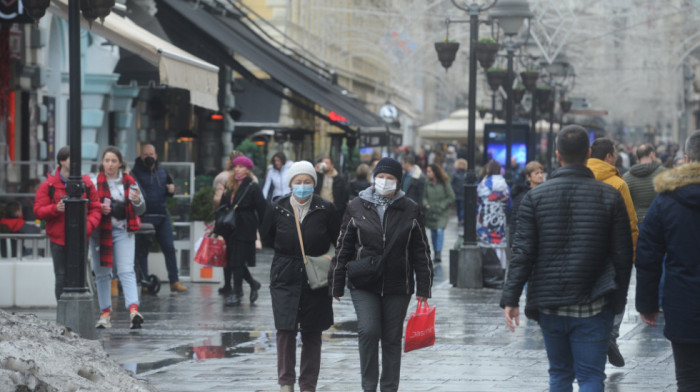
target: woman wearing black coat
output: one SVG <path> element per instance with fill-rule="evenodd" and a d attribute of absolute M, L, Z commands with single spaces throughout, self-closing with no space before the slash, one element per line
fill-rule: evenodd
<path fill-rule="evenodd" d="M 348 205 L 341 226 L 336 253 L 329 272 L 329 284 L 332 295 L 338 299 L 344 295 L 347 267 L 366 256 L 380 257 L 385 253 L 382 272 L 373 282 L 349 282 L 352 300 L 357 316 L 362 387 L 363 391 L 376 391 L 378 381 L 382 392 L 395 392 L 399 388 L 403 324 L 411 297 L 415 290 L 417 299 L 424 300 L 430 297 L 433 278 L 433 271 L 428 242 L 422 222 L 420 206 L 406 195 L 400 188 L 402 169 L 399 162 L 390 158 L 382 158 L 374 170 L 374 186 L 363 191 Z M 378 346 L 380 341 L 382 350 L 382 373 L 380 379 Z"/>
<path fill-rule="evenodd" d="M 297 331 L 301 331 L 302 344 L 299 383 L 302 392 L 315 391 L 320 368 L 321 352 L 321 332 L 329 328 L 333 323 L 332 299 L 327 287 L 311 290 L 305 270 L 295 219 L 294 209 L 296 209 L 303 238 L 305 254 L 309 256 L 320 256 L 326 254 L 336 239 L 339 231 L 339 222 L 335 207 L 328 201 L 313 193 L 316 180 L 316 173 L 312 164 L 306 161 L 300 161 L 293 164 L 287 173 L 292 193 L 281 198 L 274 203 L 267 234 L 274 238 L 274 256 L 271 268 L 270 287 L 275 325 L 277 333 L 278 382 L 281 386 L 281 391 L 293 391 L 296 378 L 295 365 Z"/>
<path fill-rule="evenodd" d="M 255 244 L 258 228 L 264 217 L 267 204 L 259 185 L 252 180 L 250 173 L 253 168 L 253 162 L 245 156 L 239 156 L 233 160 L 233 173 L 229 178 L 223 195 L 221 199 L 222 204 L 227 203 L 231 206 L 238 205 L 236 212 L 236 230 L 226 238 L 227 265 L 224 270 L 225 280 L 224 292 L 233 274 L 233 292 L 225 301 L 225 306 L 235 306 L 240 305 L 243 295 L 242 283 L 244 279 L 251 287 L 250 296 L 250 303 L 253 304 L 257 299 L 261 284 L 253 278 L 247 266 L 255 266 L 255 259 L 256 255 Z"/>

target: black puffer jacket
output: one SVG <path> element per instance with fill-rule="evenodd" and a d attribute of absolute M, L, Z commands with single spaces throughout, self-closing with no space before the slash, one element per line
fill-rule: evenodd
<path fill-rule="evenodd" d="M 346 264 L 367 256 L 379 256 L 383 254 L 385 244 L 389 243 L 394 235 L 398 236 L 384 261 L 384 272 L 381 280 L 371 287 L 357 287 L 380 294 L 413 294 L 415 289 L 414 270 L 417 281 L 416 295 L 429 298 L 433 281 L 433 269 L 430 257 L 430 250 L 420 216 L 421 212 L 419 205 L 404 195 L 403 191 L 399 191 L 387 208 L 382 222 L 372 199 L 374 188 L 368 188 L 351 201 L 344 215 L 336 247 L 336 255 L 332 261 L 329 276 L 330 291 L 334 297 L 343 296 L 346 278 Z"/>
<path fill-rule="evenodd" d="M 624 310 L 632 265 L 632 245 L 629 220 L 623 198 L 616 189 L 595 179 L 593 174 L 588 168 L 578 165 L 569 165 L 556 170 L 549 181 L 529 191 L 523 198 L 517 218 L 518 226 L 513 245 L 513 253 L 500 305 L 517 307 L 524 284 L 529 282 L 525 313 L 528 318 L 538 319 L 538 309 L 589 303 L 605 295 L 615 314 Z"/>
<path fill-rule="evenodd" d="M 270 288 L 275 325 L 277 330 L 295 330 L 298 322 L 303 332 L 322 331 L 328 329 L 333 323 L 332 299 L 326 287 L 312 290 L 308 283 L 299 242 L 294 215 L 289 194 L 280 198 L 273 205 L 272 210 L 262 230 L 274 240 L 275 252 L 270 273 Z M 326 253 L 337 237 L 339 229 L 339 221 L 333 204 L 317 195 L 313 195 L 308 212 L 300 225 L 306 256 L 320 256 Z"/>

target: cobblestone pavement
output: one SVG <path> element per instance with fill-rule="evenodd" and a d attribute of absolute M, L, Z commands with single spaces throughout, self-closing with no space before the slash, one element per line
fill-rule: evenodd
<path fill-rule="evenodd" d="M 268 287 L 272 251 L 264 250 L 258 253 L 258 265 L 250 270 L 263 284 L 259 299 L 253 307 L 247 304 L 234 308 L 223 307 L 224 298 L 217 294 L 217 285 L 190 283 L 187 293 L 170 293 L 166 284 L 157 296 L 142 297 L 141 311 L 145 319 L 144 329 L 137 331 L 128 330 L 128 317 L 123 305 L 123 298 L 115 299 L 112 329 L 101 332 L 99 339 L 112 358 L 164 391 L 277 391 L 275 333 Z M 454 218 L 447 227 L 443 263 L 436 266 L 436 277 L 431 305 L 436 305 L 436 346 L 403 354 L 400 391 L 548 391 L 547 359 L 539 327 L 535 322 L 521 320 L 521 326 L 512 334 L 505 326 L 502 310 L 498 306 L 501 291 L 490 289 L 473 290 L 453 288 L 448 281 L 448 246 L 456 242 L 458 229 Z M 633 308 L 634 280 L 618 343 L 626 361 L 626 367 L 618 368 L 607 365 L 606 391 L 675 391 L 674 366 L 670 344 L 662 335 L 662 325 L 655 328 L 644 325 Z M 347 295 L 339 302 L 334 301 L 335 325 L 323 334 L 322 364 L 317 391 L 357 391 L 361 389 L 355 312 Z M 38 313 L 42 318 L 55 319 L 55 310 L 33 309 L 20 311 Z"/>

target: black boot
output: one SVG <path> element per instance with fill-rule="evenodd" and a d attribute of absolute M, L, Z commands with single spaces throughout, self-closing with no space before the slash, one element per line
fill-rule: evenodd
<path fill-rule="evenodd" d="M 251 284 L 250 301 L 251 306 L 258 298 L 258 292 L 261 288 L 261 284 L 257 281 L 253 281 Z"/>

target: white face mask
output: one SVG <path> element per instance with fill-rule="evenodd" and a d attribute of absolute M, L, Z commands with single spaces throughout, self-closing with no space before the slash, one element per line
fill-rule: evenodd
<path fill-rule="evenodd" d="M 396 190 L 397 181 L 389 179 L 381 178 L 374 178 L 374 184 L 375 192 L 381 196 L 385 196 L 392 193 Z"/>

